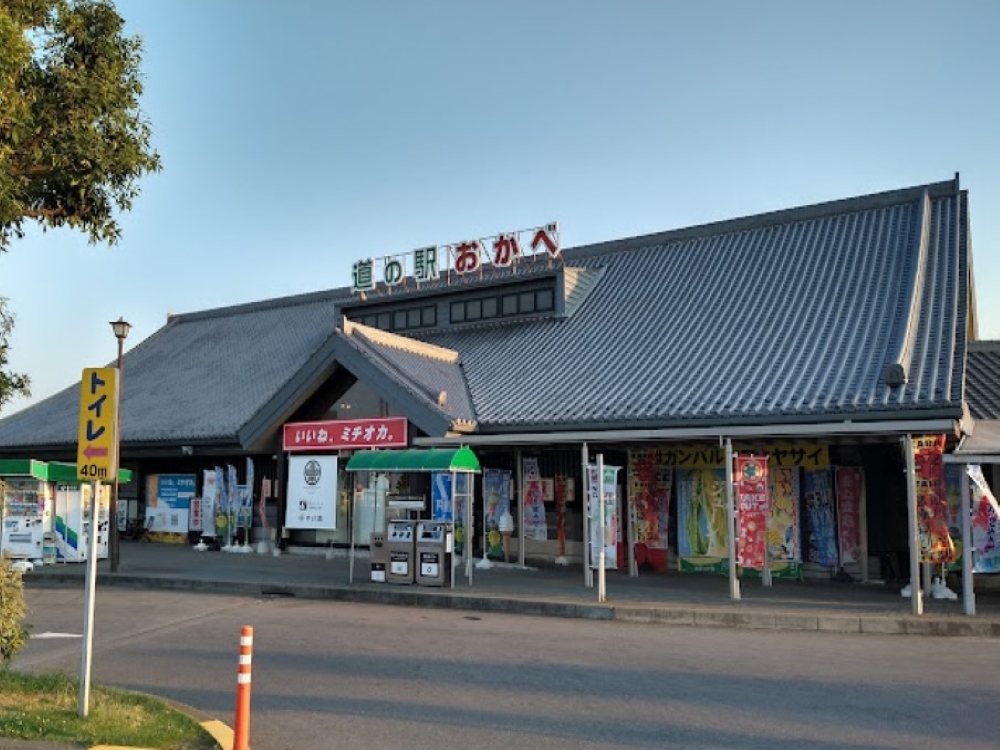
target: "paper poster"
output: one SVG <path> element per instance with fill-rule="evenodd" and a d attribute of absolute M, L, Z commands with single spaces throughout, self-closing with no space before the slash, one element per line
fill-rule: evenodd
<path fill-rule="evenodd" d="M 290 455 L 289 460 L 288 489 L 285 526 L 290 529 L 336 530 L 337 472 L 337 457 L 328 455 Z M 236 492 L 235 485 L 231 491 Z"/>
<path fill-rule="evenodd" d="M 806 535 L 806 561 L 826 567 L 836 567 L 838 563 L 837 535 L 834 515 L 834 501 L 831 474 L 829 469 L 805 471 L 804 478 Z"/>
<path fill-rule="evenodd" d="M 760 456 L 744 456 L 740 455 L 735 458 L 735 492 L 737 512 L 737 558 L 739 566 L 763 571 L 765 564 L 765 555 L 767 540 L 767 522 L 769 507 L 769 495 L 767 475 L 767 458 Z"/>

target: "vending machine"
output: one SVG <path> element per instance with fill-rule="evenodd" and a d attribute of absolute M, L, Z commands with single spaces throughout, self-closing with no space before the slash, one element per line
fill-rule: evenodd
<path fill-rule="evenodd" d="M 53 497 L 51 483 L 27 474 L 27 476 L 1 476 L 0 516 L 2 520 L 2 531 L 0 535 L 0 552 L 13 558 L 28 559 L 40 564 L 43 559 L 46 534 L 52 530 Z"/>
<path fill-rule="evenodd" d="M 55 491 L 55 513 L 54 526 L 58 559 L 65 562 L 83 562 L 87 560 L 90 534 L 93 528 L 97 534 L 97 559 L 106 559 L 108 554 L 110 487 L 99 483 L 96 510 L 96 524 L 91 523 L 90 512 L 92 485 L 63 482 L 58 482 Z"/>

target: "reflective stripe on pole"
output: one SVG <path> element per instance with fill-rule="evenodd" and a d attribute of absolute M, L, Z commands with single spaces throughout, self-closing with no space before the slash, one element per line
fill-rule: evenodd
<path fill-rule="evenodd" d="M 233 750 L 248 750 L 249 742 L 251 670 L 253 639 L 253 627 L 244 625 L 241 630 L 236 702 L 235 711 Z"/>

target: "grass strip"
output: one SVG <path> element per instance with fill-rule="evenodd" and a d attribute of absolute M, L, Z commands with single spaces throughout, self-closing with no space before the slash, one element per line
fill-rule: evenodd
<path fill-rule="evenodd" d="M 209 733 L 193 718 L 154 697 L 99 685 L 91 685 L 87 717 L 79 717 L 79 682 L 62 674 L 31 675 L 0 669 L 0 737 L 23 739 L 42 739 L 93 746 L 98 744 L 133 746 L 166 750 L 217 750 L 218 745 Z"/>

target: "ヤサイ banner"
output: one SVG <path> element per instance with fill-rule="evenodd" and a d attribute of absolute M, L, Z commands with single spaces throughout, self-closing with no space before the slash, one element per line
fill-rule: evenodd
<path fill-rule="evenodd" d="M 736 494 L 736 503 L 738 511 L 738 521 L 737 558 L 739 566 L 760 570 L 764 569 L 767 538 L 768 490 L 767 467 L 767 458 L 759 456 L 744 456 L 740 455 L 735 458 Z"/>
<path fill-rule="evenodd" d="M 916 508 L 921 549 L 921 562 L 939 564 L 952 562 L 955 558 L 955 546 L 948 527 L 948 505 L 945 482 L 943 455 L 945 444 L 945 435 L 931 435 L 912 438 L 912 447 L 915 470 Z"/>

